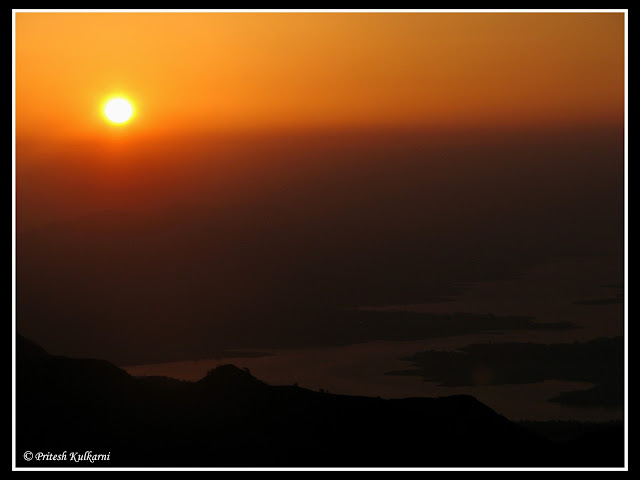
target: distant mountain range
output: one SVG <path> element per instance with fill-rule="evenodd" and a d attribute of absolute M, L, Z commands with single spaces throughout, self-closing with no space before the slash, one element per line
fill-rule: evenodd
<path fill-rule="evenodd" d="M 620 425 L 590 431 L 570 441 L 554 442 L 503 417 L 471 396 L 461 395 L 439 398 L 414 398 L 387 400 L 379 398 L 335 395 L 325 391 L 316 392 L 295 386 L 271 386 L 253 377 L 250 372 L 231 365 L 220 366 L 195 383 L 160 377 L 133 377 L 106 361 L 52 356 L 39 346 L 19 335 L 16 341 L 16 464 L 20 467 L 349 467 L 532 467 L 536 466 L 601 467 L 623 466 L 624 432 Z M 64 453 L 63 461 L 51 459 Z"/>

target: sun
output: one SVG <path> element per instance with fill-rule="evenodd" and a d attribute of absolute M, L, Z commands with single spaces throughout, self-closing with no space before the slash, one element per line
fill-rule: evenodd
<path fill-rule="evenodd" d="M 104 114 L 109 121 L 116 124 L 121 124 L 126 122 L 133 116 L 133 107 L 129 101 L 123 98 L 113 98 L 106 102 L 104 109 Z"/>

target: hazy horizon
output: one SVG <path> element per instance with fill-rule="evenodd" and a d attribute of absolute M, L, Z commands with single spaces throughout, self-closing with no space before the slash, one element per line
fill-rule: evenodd
<path fill-rule="evenodd" d="M 503 414 L 519 418 L 603 421 L 623 418 L 625 306 L 625 13 L 217 13 L 15 12 L 15 73 L 16 331 L 54 355 L 105 359 L 136 375 L 164 375 L 193 380 L 222 359 L 248 367 L 269 382 L 333 389 L 340 393 L 394 398 L 467 392 Z M 132 114 L 119 124 L 105 112 L 108 99 L 127 100 Z M 245 357 L 237 351 L 256 351 L 266 354 Z"/>

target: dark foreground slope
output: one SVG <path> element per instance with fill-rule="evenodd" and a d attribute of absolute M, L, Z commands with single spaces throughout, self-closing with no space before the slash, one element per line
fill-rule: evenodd
<path fill-rule="evenodd" d="M 93 466 L 98 467 L 133 466 L 198 467 L 326 466 L 415 467 L 450 466 L 622 466 L 622 432 L 562 444 L 550 442 L 499 415 L 470 396 L 385 400 L 378 398 L 345 396 L 316 392 L 293 386 L 270 386 L 256 379 L 248 372 L 229 365 L 219 367 L 197 382 L 185 382 L 164 378 L 135 378 L 106 361 L 73 359 L 48 355 L 42 348 L 19 336 L 17 340 L 17 377 L 16 462 L 18 466 L 41 467 Z M 108 460 L 85 461 L 87 451 L 108 456 Z M 37 454 L 63 455 L 61 460 L 39 459 Z"/>

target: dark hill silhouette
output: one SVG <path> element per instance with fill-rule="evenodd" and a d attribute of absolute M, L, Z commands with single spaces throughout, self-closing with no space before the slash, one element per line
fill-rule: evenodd
<path fill-rule="evenodd" d="M 616 442 L 602 445 L 593 437 L 588 444 L 602 447 L 585 456 L 573 444 L 585 447 L 581 442 L 555 444 L 506 419 L 472 397 L 463 395 L 439 398 L 414 398 L 391 400 L 316 392 L 295 386 L 270 386 L 253 377 L 249 372 L 228 364 L 214 369 L 198 382 L 171 381 L 165 378 L 134 378 L 106 361 L 68 358 L 50 355 L 22 336 L 17 337 L 17 420 L 17 465 L 34 467 L 79 466 L 111 467 L 118 466 L 210 467 L 239 466 L 370 466 L 374 467 L 443 466 L 605 466 L 622 465 L 622 451 Z M 25 461 L 22 453 L 26 452 L 78 452 L 109 453 L 109 462 L 83 462 Z"/>
<path fill-rule="evenodd" d="M 235 395 L 258 394 L 268 386 L 265 383 L 252 376 L 248 370 L 243 370 L 231 364 L 227 364 L 218 367 L 209 371 L 206 376 L 196 383 L 198 389 L 206 395 Z"/>

